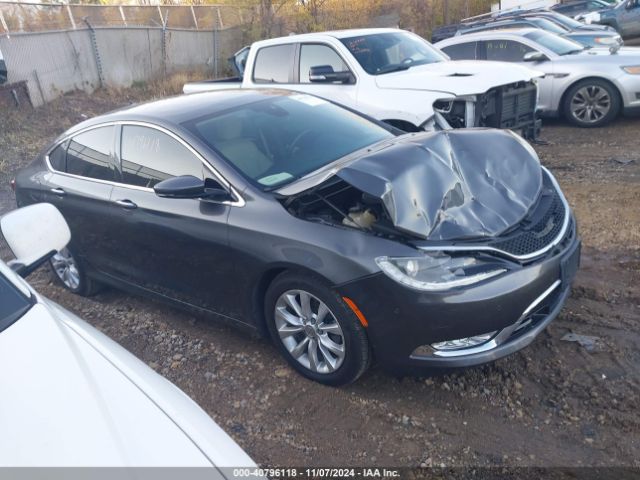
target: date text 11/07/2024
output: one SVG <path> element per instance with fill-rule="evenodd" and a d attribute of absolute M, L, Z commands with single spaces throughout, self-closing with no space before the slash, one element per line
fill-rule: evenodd
<path fill-rule="evenodd" d="M 244 478 L 256 477 L 276 479 L 297 478 L 337 478 L 400 478 L 400 472 L 398 469 L 378 468 L 267 468 L 246 468 L 234 469 L 233 474 L 233 478 Z"/>

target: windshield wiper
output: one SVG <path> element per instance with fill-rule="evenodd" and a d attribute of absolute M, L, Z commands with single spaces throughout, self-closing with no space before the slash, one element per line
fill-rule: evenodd
<path fill-rule="evenodd" d="M 415 66 L 412 64 L 397 64 L 393 65 L 389 65 L 380 69 L 375 73 L 377 74 L 383 74 L 407 70 L 413 66 Z"/>
<path fill-rule="evenodd" d="M 580 49 L 574 49 L 566 52 L 561 55 L 569 55 L 579 53 L 585 50 L 586 49 L 582 48 Z"/>

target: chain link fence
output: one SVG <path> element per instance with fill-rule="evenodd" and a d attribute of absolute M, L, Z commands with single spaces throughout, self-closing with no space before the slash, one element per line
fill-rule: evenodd
<path fill-rule="evenodd" d="M 222 6 L 140 6 L 52 5 L 0 3 L 0 49 L 7 65 L 9 84 L 25 82 L 31 102 L 35 106 L 51 101 L 65 92 L 80 90 L 90 92 L 99 87 L 127 87 L 137 82 L 144 82 L 178 72 L 199 70 L 215 78 L 227 72 L 227 58 L 244 45 L 243 16 L 241 9 Z"/>

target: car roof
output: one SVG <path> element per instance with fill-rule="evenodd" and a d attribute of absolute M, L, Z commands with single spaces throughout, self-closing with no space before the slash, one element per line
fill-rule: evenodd
<path fill-rule="evenodd" d="M 454 40 L 462 40 L 467 41 L 475 39 L 484 39 L 490 35 L 508 35 L 516 37 L 522 37 L 529 33 L 545 31 L 537 28 L 509 28 L 507 29 L 499 29 L 493 30 L 487 29 L 480 31 L 467 33 L 446 39 L 438 43 L 459 43 Z"/>
<path fill-rule="evenodd" d="M 387 33 L 394 33 L 403 32 L 404 30 L 392 28 L 362 28 L 360 29 L 350 29 L 319 32 L 301 34 L 285 36 L 255 42 L 255 46 L 260 46 L 279 43 L 294 43 L 307 40 L 316 40 L 322 37 L 330 37 L 339 39 L 360 36 Z"/>
<path fill-rule="evenodd" d="M 482 28 L 496 26 L 507 25 L 516 22 L 522 22 L 527 20 L 524 18 L 518 18 L 512 17 L 514 18 L 499 18 L 492 21 L 485 22 L 476 24 L 471 24 L 467 27 L 470 29 L 477 28 Z"/>
<path fill-rule="evenodd" d="M 288 96 L 296 94 L 296 92 L 274 89 L 239 89 L 209 91 L 177 96 L 129 106 L 101 115 L 94 117 L 79 124 L 66 132 L 67 135 L 94 125 L 111 122 L 126 121 L 135 121 L 148 122 L 163 126 L 177 126 L 187 121 L 201 117 L 214 114 L 276 96 Z"/>

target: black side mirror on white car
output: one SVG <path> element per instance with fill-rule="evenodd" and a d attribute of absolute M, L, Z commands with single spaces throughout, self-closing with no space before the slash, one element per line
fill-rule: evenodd
<path fill-rule="evenodd" d="M 15 210 L 0 217 L 0 230 L 16 259 L 8 262 L 10 268 L 24 278 L 34 271 L 58 252 L 66 247 L 72 237 L 67 222 L 56 207 L 47 203 L 40 203 Z"/>
<path fill-rule="evenodd" d="M 546 55 L 541 52 L 533 51 L 534 52 L 529 52 L 524 55 L 523 60 L 525 62 L 540 62 L 549 60 L 549 59 Z"/>
<path fill-rule="evenodd" d="M 311 66 L 309 73 L 309 81 L 315 83 L 332 83 L 336 82 L 345 83 L 351 83 L 353 80 L 353 76 L 350 71 L 345 71 L 335 72 L 332 66 L 328 65 L 323 65 L 319 66 Z"/>

